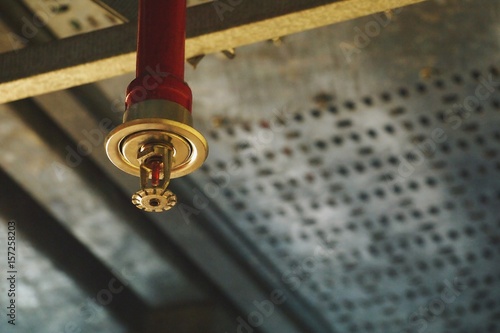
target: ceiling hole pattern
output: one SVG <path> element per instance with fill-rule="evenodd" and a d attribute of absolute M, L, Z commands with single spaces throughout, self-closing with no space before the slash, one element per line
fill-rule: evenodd
<path fill-rule="evenodd" d="M 473 96 L 483 77 L 499 78 L 498 69 L 492 67 L 440 77 L 350 100 L 322 99 L 322 106 L 301 112 L 285 110 L 259 122 L 233 123 L 229 120 L 209 132 L 211 154 L 205 166 L 194 176 L 200 187 L 213 183 L 221 187 L 220 195 L 214 198 L 258 247 L 278 268 L 284 288 L 297 287 L 296 291 L 314 307 L 328 310 L 325 318 L 338 332 L 418 332 L 415 316 L 426 322 L 428 332 L 470 332 L 466 322 L 483 322 L 483 332 L 498 332 L 500 319 L 500 221 L 497 213 L 500 202 L 500 133 L 499 129 L 500 97 L 498 84 L 488 98 L 468 109 L 457 106 Z M 441 295 L 454 280 L 461 281 L 461 289 L 453 302 L 439 303 Z M 441 303 L 445 306 L 439 315 L 419 313 L 421 307 L 438 307 Z M 286 278 L 295 277 L 298 285 L 291 285 Z"/>

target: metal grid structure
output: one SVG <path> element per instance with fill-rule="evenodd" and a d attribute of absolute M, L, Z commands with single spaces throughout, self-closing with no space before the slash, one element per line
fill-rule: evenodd
<path fill-rule="evenodd" d="M 2 222 L 15 218 L 19 221 L 22 271 L 26 272 L 20 282 L 20 322 L 24 331 L 53 332 L 71 321 L 85 332 L 127 332 L 140 324 L 128 319 L 130 309 L 142 308 L 134 317 L 154 318 L 144 331 L 187 331 L 166 318 L 183 304 L 212 304 L 227 315 L 198 309 L 187 313 L 214 332 L 473 332 L 499 332 L 500 320 L 499 222 L 496 211 L 500 197 L 500 184 L 496 176 L 500 170 L 498 116 L 500 112 L 498 38 L 500 1 L 477 3 L 463 0 L 433 1 L 283 38 L 280 42 L 258 44 L 238 49 L 234 60 L 208 55 L 195 70 L 188 70 L 187 77 L 195 95 L 195 120 L 210 142 L 210 155 L 204 167 L 192 176 L 172 182 L 182 204 L 172 212 L 153 216 L 134 211 L 125 194 L 136 187 L 135 180 L 116 172 L 99 145 L 74 168 L 67 164 L 68 147 L 76 147 L 105 118 L 118 124 L 121 115 L 115 109 L 130 75 L 99 82 L 91 87 L 46 95 L 2 106 L 0 133 L 2 145 Z M 123 295 L 100 312 L 96 322 L 77 312 L 88 294 L 92 298 L 113 276 L 124 282 L 123 269 L 133 277 Z M 378 24 L 379 28 L 362 41 L 360 33 Z M 71 258 L 59 254 L 63 248 L 74 249 Z M 60 238 L 36 237 L 46 230 Z M 23 211 L 12 192 L 31 209 Z M 94 280 L 85 270 L 102 274 Z M 10 328 L 0 322 L 1 332 Z M 50 325 L 39 324 L 51 317 Z"/>

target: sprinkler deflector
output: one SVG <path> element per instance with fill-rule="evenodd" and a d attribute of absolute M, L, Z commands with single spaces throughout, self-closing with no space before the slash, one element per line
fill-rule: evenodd
<path fill-rule="evenodd" d="M 160 212 L 172 208 L 177 201 L 175 194 L 167 189 L 170 179 L 184 176 L 194 171 L 202 165 L 208 154 L 208 145 L 202 134 L 193 128 L 192 115 L 192 93 L 184 78 L 186 7 L 186 0 L 140 0 L 139 7 L 137 64 L 136 78 L 128 85 L 125 103 L 126 109 L 123 119 L 123 123 L 110 132 L 105 143 L 107 155 L 114 165 L 123 171 L 140 178 L 140 189 L 132 197 L 132 201 L 138 208 L 151 212 Z"/>

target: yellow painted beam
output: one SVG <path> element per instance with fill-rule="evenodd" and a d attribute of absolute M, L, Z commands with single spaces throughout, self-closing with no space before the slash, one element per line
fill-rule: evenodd
<path fill-rule="evenodd" d="M 208 54 L 320 27 L 396 8 L 421 2 L 426 0 L 291 0 L 287 2 L 280 0 L 233 0 L 227 3 L 221 0 L 227 7 L 216 7 L 216 2 L 188 8 L 188 37 L 186 43 L 186 57 L 190 58 L 202 54 Z M 50 43 L 0 55 L 0 103 L 12 101 L 60 90 L 109 78 L 133 71 L 135 67 L 135 23 L 128 23 L 123 25 Z"/>

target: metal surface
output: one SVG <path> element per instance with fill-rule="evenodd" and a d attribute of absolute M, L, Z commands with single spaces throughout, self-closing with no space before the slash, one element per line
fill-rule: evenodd
<path fill-rule="evenodd" d="M 186 0 L 159 1 L 143 0 L 139 0 L 139 17 L 137 37 L 137 66 L 136 76 L 140 77 L 148 73 L 147 69 L 150 68 L 159 73 L 165 72 L 181 80 L 185 79 L 184 78 L 185 44 L 186 28 Z"/>
<path fill-rule="evenodd" d="M 391 13 L 372 16 L 313 31 L 286 37 L 279 47 L 269 42 L 241 48 L 233 60 L 207 55 L 196 71 L 187 70 L 195 96 L 196 123 L 209 140 L 212 152 L 206 166 L 192 176 L 171 182 L 181 205 L 166 215 L 146 216 L 137 223 L 151 228 L 158 234 L 157 246 L 163 238 L 199 270 L 194 273 L 239 313 L 232 314 L 233 329 L 217 328 L 216 333 L 245 331 L 280 332 L 457 332 L 498 332 L 500 287 L 498 203 L 499 141 L 498 128 L 500 48 L 498 36 L 500 1 L 477 2 L 452 0 L 428 2 Z M 53 162 L 59 154 L 50 154 L 50 138 L 36 136 L 46 125 L 20 126 L 11 112 L 11 121 L 1 118 L 6 140 L 0 162 L 11 167 L 9 175 L 18 175 L 21 169 L 31 178 L 19 177 L 18 182 L 28 186 L 38 185 L 33 190 L 45 207 L 51 204 L 45 197 L 64 189 L 34 171 L 35 167 L 24 158 Z M 103 118 L 120 120 L 115 101 L 123 101 L 122 87 L 132 78 L 127 76 L 98 83 L 112 101 L 105 110 L 88 107 L 59 94 L 43 96 L 39 103 L 72 139 L 57 137 L 60 142 L 87 140 L 82 131 L 96 129 Z M 102 168 L 100 175 L 83 178 L 102 193 L 114 183 L 123 195 L 136 187 L 134 180 L 116 172 L 99 146 L 84 159 Z M 8 137 L 17 129 L 38 144 L 32 145 Z M 127 197 L 117 195 L 112 211 L 127 204 Z M 368 39 L 360 34 L 377 25 L 381 30 Z M 72 207 L 69 196 L 60 195 L 61 201 Z M 148 331 L 160 332 L 166 329 L 162 324 Z M 53 312 L 59 318 L 67 313 L 63 309 Z M 282 292 L 286 300 L 276 299 L 276 291 Z M 145 275 L 134 285 L 144 287 Z M 91 192 L 90 185 L 78 193 Z M 161 279 L 148 283 L 156 287 Z M 37 286 L 36 278 L 28 286 Z"/>
<path fill-rule="evenodd" d="M 409 88 L 396 87 L 383 93 L 397 98 L 388 102 L 372 94 L 370 106 L 361 99 L 354 99 L 345 105 L 333 103 L 304 112 L 282 114 L 282 118 L 247 122 L 243 125 L 222 126 L 213 131 L 212 154 L 207 163 L 206 176 L 198 174 L 198 182 L 203 184 L 210 174 L 215 184 L 224 184 L 218 202 L 238 227 L 267 257 L 279 271 L 284 288 L 302 295 L 339 332 L 373 331 L 378 332 L 414 332 L 423 327 L 435 332 L 445 332 L 450 329 L 492 331 L 498 321 L 495 302 L 500 297 L 498 261 L 498 227 L 496 211 L 500 183 L 498 179 L 498 109 L 500 77 L 492 77 L 488 69 L 473 70 L 481 75 L 476 78 L 450 75 L 439 80 L 446 88 L 416 82 Z M 486 98 L 469 110 L 451 107 L 475 95 L 479 86 Z M 264 140 L 258 146 L 249 138 L 260 137 Z"/>
<path fill-rule="evenodd" d="M 42 1 L 38 0 L 22 0 L 21 2 L 30 10 L 37 15 L 43 24 L 40 24 L 38 20 L 28 20 L 23 22 L 26 26 L 24 31 L 27 32 L 26 36 L 19 36 L 29 40 L 34 34 L 38 34 L 40 26 L 50 30 L 57 38 L 64 38 L 100 29 L 111 27 L 115 25 L 125 23 L 123 19 L 115 15 L 111 14 L 106 10 L 90 1 L 82 0 L 46 0 Z"/>
<path fill-rule="evenodd" d="M 137 150 L 145 144 L 153 141 L 150 140 L 164 140 L 167 142 L 171 141 L 174 149 L 174 162 L 172 168 L 172 178 L 176 178 L 184 176 L 194 171 L 199 168 L 205 159 L 208 153 L 208 146 L 204 137 L 191 127 L 180 123 L 163 119 L 148 119 L 144 120 L 136 120 L 129 122 L 110 133 L 107 143 L 107 147 L 108 155 L 114 164 L 122 170 L 130 174 L 139 176 L 139 164 L 137 158 Z"/>
<path fill-rule="evenodd" d="M 305 0 L 284 2 L 259 0 L 260 1 L 243 2 L 238 6 L 218 13 L 211 2 L 188 8 L 188 25 L 186 51 L 187 58 L 221 51 L 347 20 L 398 7 L 417 3 L 424 0 L 351 0 L 347 1 L 329 0 Z M 135 40 L 137 26 L 133 23 L 130 23 L 65 39 L 42 46 L 22 50 L 14 54 L 5 54 L 0 57 L 0 99 L 1 103 L 60 90 L 108 78 L 129 72 L 134 65 L 136 45 Z"/>
<path fill-rule="evenodd" d="M 205 174 L 196 174 L 196 182 L 232 219 L 233 223 L 276 267 L 281 290 L 287 290 L 300 296 L 338 332 L 498 332 L 499 260 L 498 220 L 495 215 L 500 185 L 498 181 L 498 126 L 499 90 L 497 38 L 499 2 L 490 3 L 486 8 L 460 1 L 431 3 L 397 14 L 387 28 L 349 58 L 343 53 L 342 42 L 353 45 L 358 31 L 377 22 L 375 16 L 316 33 L 288 38 L 277 57 L 271 46 L 250 48 L 231 63 L 219 90 L 240 91 L 236 102 L 230 98 L 204 121 L 211 146 L 211 154 L 204 168 Z M 203 69 L 198 69 L 191 80 L 205 87 Z M 260 69 L 259 74 L 236 75 L 243 67 Z M 211 110 L 208 97 L 197 106 Z M 203 64 L 207 70 L 222 71 L 211 66 L 216 62 Z M 244 90 L 250 84 L 261 89 Z M 472 102 L 465 110 L 459 106 Z M 192 89 L 198 97 L 197 85 Z"/>
<path fill-rule="evenodd" d="M 67 327 L 70 331 L 73 327 L 80 327 L 83 331 L 104 332 L 126 332 L 125 325 L 115 318 L 108 307 L 100 308 L 91 300 L 98 295 L 90 295 L 88 291 L 80 286 L 72 276 L 68 276 L 64 269 L 43 251 L 31 246 L 31 240 L 22 233 L 17 233 L 17 270 L 24 273 L 17 275 L 17 289 L 22 295 L 18 294 L 16 326 L 9 325 L 3 319 L 0 324 L 0 328 L 4 333 L 19 332 L 63 332 Z M 11 217 L 5 218 L 0 216 L 0 241 L 1 247 L 0 252 L 3 257 L 7 257 L 6 235 L 8 234 L 7 224 Z M 2 306 L 7 306 L 3 298 L 0 302 Z M 2 285 L 2 294 L 7 291 Z M 2 278 L 8 278 L 2 274 Z M 21 321 L 19 315 L 23 317 Z"/>
<path fill-rule="evenodd" d="M 0 209 L 4 217 L 17 222 L 17 231 L 25 236 L 33 245 L 43 249 L 44 253 L 57 265 L 64 267 L 66 273 L 83 286 L 90 295 L 96 295 L 98 302 L 89 306 L 101 307 L 105 305 L 117 318 L 135 329 L 140 328 L 146 315 L 150 310 L 147 304 L 129 287 L 130 281 L 112 272 L 89 251 L 89 249 L 57 221 L 24 191 L 19 185 L 12 181 L 4 171 L 0 169 L 1 193 Z M 46 239 L 51 239 L 51 243 L 46 243 Z M 68 252 L 75 256 L 67 256 Z M 15 197 L 9 193 L 16 193 Z"/>

